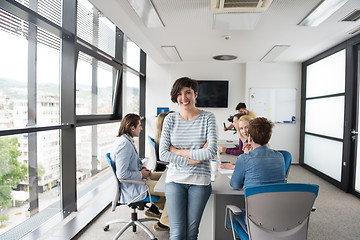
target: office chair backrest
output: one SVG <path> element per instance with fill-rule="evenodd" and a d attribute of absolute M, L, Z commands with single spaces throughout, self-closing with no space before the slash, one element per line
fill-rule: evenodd
<path fill-rule="evenodd" d="M 113 175 L 114 179 L 114 183 L 115 189 L 113 190 L 117 193 L 113 195 L 115 196 L 114 197 L 112 203 L 112 211 L 115 211 L 116 206 L 118 206 L 120 195 L 121 188 L 120 187 L 120 183 L 116 175 L 116 166 L 114 162 L 112 160 L 110 156 L 110 153 L 107 153 L 106 156 L 108 162 L 111 168 Z"/>
<path fill-rule="evenodd" d="M 155 151 L 156 160 L 156 164 L 155 171 L 163 171 L 166 169 L 166 165 L 169 163 L 160 160 L 159 157 L 159 156 L 156 145 L 154 138 L 153 138 L 150 136 L 148 136 L 149 139 L 151 144 L 153 147 Z"/>
<path fill-rule="evenodd" d="M 159 157 L 157 153 L 158 152 L 156 146 L 156 144 L 154 138 L 153 138 L 150 136 L 148 136 L 149 139 L 151 144 L 154 148 L 155 150 L 156 160 L 159 161 Z"/>
<path fill-rule="evenodd" d="M 280 183 L 278 184 L 271 184 L 256 186 L 246 187 L 244 191 L 246 202 L 246 209 L 247 219 L 249 238 L 254 240 L 261 239 L 274 239 L 278 240 L 285 239 L 307 239 L 307 233 L 309 216 L 318 193 L 319 185 L 296 183 Z"/>
<path fill-rule="evenodd" d="M 279 152 L 283 155 L 285 162 L 285 176 L 287 177 L 289 173 L 290 166 L 291 166 L 292 158 L 291 154 L 287 151 L 285 150 L 278 150 L 278 152 Z"/>

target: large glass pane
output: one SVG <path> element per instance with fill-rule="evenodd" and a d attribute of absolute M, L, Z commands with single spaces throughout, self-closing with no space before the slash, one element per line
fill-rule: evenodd
<path fill-rule="evenodd" d="M 107 161 L 105 155 L 107 153 L 112 151 L 114 141 L 115 141 L 120 123 L 112 123 L 110 124 L 105 124 L 93 126 L 78 127 L 76 131 L 76 155 L 77 161 L 76 165 L 77 167 L 78 199 L 83 197 L 93 189 L 104 183 L 103 175 L 102 172 L 108 169 Z M 112 179 L 109 176 L 107 180 Z"/>
<path fill-rule="evenodd" d="M 112 113 L 113 81 L 117 72 L 113 67 L 95 59 L 81 52 L 80 52 L 77 66 L 76 75 L 76 115 L 98 114 L 96 113 L 107 114 Z M 95 84 L 97 85 L 96 91 L 93 91 L 92 85 Z"/>
<path fill-rule="evenodd" d="M 37 9 L 32 9 L 49 20 L 60 26 L 61 26 L 62 22 L 62 0 L 15 0 L 18 2 L 29 8 L 29 2 L 32 1 L 37 1 Z"/>
<path fill-rule="evenodd" d="M 306 98 L 340 93 L 345 93 L 345 50 L 341 51 L 312 64 L 307 66 L 306 87 Z"/>
<path fill-rule="evenodd" d="M 12 24 L 7 24 L 0 22 L 0 51 L 5 58 L 0 58 L 0 64 L 1 68 L 0 75 L 0 129 L 17 128 L 21 128 L 28 125 L 28 80 L 36 76 L 36 88 L 37 92 L 36 97 L 36 105 L 37 125 L 59 124 L 59 106 L 59 95 L 60 89 L 59 85 L 60 65 L 60 38 L 48 33 L 40 28 L 37 28 L 36 67 L 36 74 L 33 76 L 28 76 L 28 49 L 29 41 L 27 40 L 28 30 L 28 23 L 21 20 L 4 12 L 0 11 L 0 17 L 12 18 Z M 19 32 L 13 31 L 15 27 L 19 27 Z"/>
<path fill-rule="evenodd" d="M 85 0 L 78 0 L 77 17 L 77 35 L 82 39 L 114 57 L 115 55 L 115 40 L 116 26 L 107 18 L 92 5 L 89 1 Z"/>
<path fill-rule="evenodd" d="M 93 45 L 93 6 L 89 1 L 85 0 L 78 0 L 77 3 L 77 36 L 84 40 L 85 41 Z"/>
<path fill-rule="evenodd" d="M 116 26 L 107 18 L 100 14 L 99 19 L 99 35 L 98 40 L 99 38 L 98 48 L 102 50 L 112 56 L 115 56 L 115 40 Z"/>
<path fill-rule="evenodd" d="M 0 20 L 7 19 L 11 19 L 12 25 L 8 24 L 4 24 L 4 21 L 0 21 L 0 50 L 1 56 L 7 56 L 0 58 L 0 64 L 1 68 L 0 75 L 0 129 L 5 129 L 17 127 L 25 127 L 28 121 L 27 110 L 27 97 L 28 65 L 28 42 L 26 38 L 28 28 L 25 22 L 14 16 L 0 10 Z M 15 30 L 18 28 L 19 31 Z"/>
<path fill-rule="evenodd" d="M 128 71 L 124 71 L 124 87 L 125 91 L 123 91 L 123 103 L 124 115 L 128 113 L 135 113 L 139 114 L 140 92 L 139 94 L 140 84 L 139 76 L 136 75 Z"/>
<path fill-rule="evenodd" d="M 28 134 L 22 134 L 4 137 L 0 137 L 0 192 L 1 226 L 0 230 L 1 238 L 8 239 L 15 239 L 19 232 L 23 235 L 31 231 L 34 227 L 39 225 L 61 211 L 60 200 L 60 191 L 59 187 L 60 181 L 60 173 L 59 130 L 54 130 Z M 37 214 L 30 217 L 29 208 L 29 177 L 33 180 L 35 176 L 29 176 L 28 168 L 29 165 L 34 166 L 33 162 L 37 163 L 37 172 L 38 186 L 37 190 L 39 207 Z M 28 219 L 33 224 L 18 225 Z M 36 141 L 36 149 L 34 144 L 30 144 L 31 141 Z M 30 159 L 35 156 L 37 159 Z"/>
<path fill-rule="evenodd" d="M 124 56 L 124 62 L 129 66 L 138 71 L 140 71 L 140 48 L 132 41 L 128 38 L 126 38 L 125 40 L 124 49 L 125 47 Z"/>
<path fill-rule="evenodd" d="M 330 140 L 309 135 L 305 133 L 304 156 L 304 163 L 325 174 L 329 176 L 338 181 L 341 181 L 342 159 L 342 155 L 343 143 L 341 142 Z"/>
<path fill-rule="evenodd" d="M 28 183 L 27 177 L 28 173 L 28 141 L 27 134 L 19 135 L 3 137 L 0 137 L 0 215 L 0 221 L 1 223 L 0 234 L 2 234 L 29 218 L 28 209 L 29 208 L 28 203 L 29 195 L 27 187 Z"/>
<path fill-rule="evenodd" d="M 37 47 L 37 125 L 45 125 L 60 124 L 60 38 L 56 37 L 42 30 L 41 33 L 38 38 L 39 38 L 39 43 Z"/>
<path fill-rule="evenodd" d="M 305 131 L 308 132 L 324 135 L 343 139 L 344 110 L 344 99 L 343 95 L 338 97 L 331 97 L 318 99 L 308 100 L 306 102 L 306 110 L 305 117 L 306 115 L 305 124 Z"/>

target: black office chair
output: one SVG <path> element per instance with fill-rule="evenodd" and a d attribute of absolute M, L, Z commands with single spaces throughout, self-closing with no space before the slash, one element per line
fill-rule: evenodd
<path fill-rule="evenodd" d="M 133 232 L 136 232 L 136 226 L 138 226 L 146 232 L 149 237 L 153 240 L 157 240 L 153 233 L 143 224 L 143 222 L 152 221 L 158 221 L 158 219 L 152 218 L 147 218 L 139 219 L 136 211 L 137 209 L 142 210 L 146 207 L 146 203 L 150 203 L 157 202 L 160 197 L 158 196 L 151 196 L 149 188 L 143 181 L 125 180 L 119 180 L 116 175 L 116 168 L 115 164 L 110 157 L 110 153 L 107 153 L 106 156 L 108 162 L 111 167 L 114 179 L 115 184 L 114 197 L 112 203 L 112 211 L 114 212 L 117 206 L 121 205 L 119 201 L 120 199 L 121 187 L 121 183 L 132 183 L 137 184 L 146 185 L 146 191 L 135 198 L 131 202 L 126 205 L 134 210 L 131 215 L 131 219 L 119 219 L 107 222 L 103 228 L 104 231 L 108 231 L 111 224 L 116 223 L 128 223 L 115 235 L 114 240 L 119 238 L 128 227 L 132 226 Z M 136 200 L 144 194 L 148 195 L 144 200 L 138 201 Z"/>
<path fill-rule="evenodd" d="M 154 138 L 153 138 L 150 136 L 148 136 L 149 139 L 151 144 L 154 148 L 155 149 L 156 161 L 157 159 L 156 164 L 155 172 L 156 171 L 164 171 L 166 169 L 166 165 L 168 165 L 168 162 L 161 161 L 159 158 L 157 149 L 156 144 Z"/>

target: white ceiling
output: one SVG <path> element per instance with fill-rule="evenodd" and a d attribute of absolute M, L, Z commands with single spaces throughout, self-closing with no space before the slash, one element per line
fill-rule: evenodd
<path fill-rule="evenodd" d="M 274 62 L 302 62 L 354 36 L 346 33 L 360 25 L 360 19 L 356 22 L 339 22 L 343 18 L 355 9 L 360 9 L 360 0 L 350 0 L 337 11 L 317 27 L 305 27 L 296 25 L 322 0 L 274 0 L 268 10 L 262 14 L 260 19 L 254 30 L 213 30 L 213 14 L 210 8 L 210 0 L 152 0 L 165 26 L 164 28 L 147 28 L 143 23 L 129 4 L 127 0 L 90 0 L 93 4 L 118 26 L 121 30 L 158 63 L 172 63 L 162 50 L 161 46 L 175 45 L 180 54 L 183 61 L 187 63 L 206 62 L 214 62 L 212 56 L 224 54 L 237 55 L 238 59 L 230 61 L 239 63 L 250 62 L 257 62 L 275 45 L 290 45 L 290 47 L 277 58 Z M 223 35 L 230 35 L 231 39 L 225 40 Z"/>

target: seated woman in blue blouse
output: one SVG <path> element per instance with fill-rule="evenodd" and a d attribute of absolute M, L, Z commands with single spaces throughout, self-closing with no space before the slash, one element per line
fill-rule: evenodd
<path fill-rule="evenodd" d="M 159 205 L 166 205 L 164 193 L 154 192 L 154 188 L 162 173 L 152 172 L 143 166 L 134 143 L 133 137 L 138 137 L 142 129 L 139 115 L 129 113 L 121 121 L 119 131 L 114 146 L 113 151 L 111 154 L 111 159 L 116 163 L 116 175 L 119 180 L 129 180 L 146 181 L 152 195 L 155 195 L 163 197 L 155 204 Z M 121 183 L 121 189 L 120 204 L 126 204 L 139 195 L 145 192 L 147 186 L 133 183 Z M 160 221 L 154 225 L 155 230 L 169 231 L 168 227 L 159 222 L 167 222 L 167 215 L 166 206 L 164 206 L 164 210 L 161 215 L 157 206 L 153 205 L 144 214 L 147 216 L 160 218 Z M 148 194 L 142 194 L 138 201 L 145 199 Z"/>
<path fill-rule="evenodd" d="M 272 134 L 273 123 L 265 118 L 257 118 L 250 121 L 248 132 L 248 140 L 253 149 L 247 154 L 241 154 L 238 158 L 236 163 L 234 172 L 230 181 L 231 187 L 240 191 L 243 187 L 258 185 L 277 183 L 285 183 L 285 164 L 283 156 L 280 152 L 271 149 L 267 146 Z M 235 216 L 235 220 L 238 221 L 242 228 L 247 232 L 246 216 L 244 209 L 241 215 Z"/>

